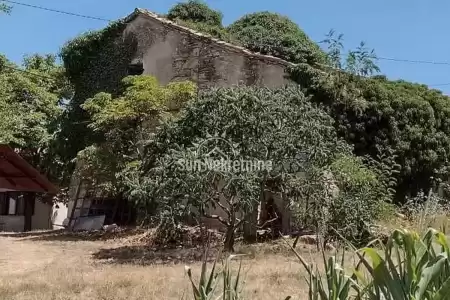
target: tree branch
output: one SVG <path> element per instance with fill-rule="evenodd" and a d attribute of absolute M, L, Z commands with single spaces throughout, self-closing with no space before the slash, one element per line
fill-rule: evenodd
<path fill-rule="evenodd" d="M 220 202 L 220 198 L 219 196 L 219 200 L 213 199 L 214 202 L 223 210 L 227 213 L 228 217 L 231 217 L 231 213 L 230 209 L 225 206 L 221 203 Z"/>
<path fill-rule="evenodd" d="M 256 228 L 261 229 L 270 224 L 274 222 L 279 219 L 277 215 L 276 217 L 275 217 L 272 219 L 265 221 L 262 225 L 258 226 L 256 226 Z"/>
<path fill-rule="evenodd" d="M 238 228 L 244 221 L 245 223 L 245 218 L 241 219 L 243 220 L 236 219 L 237 221 L 236 226 L 235 224 L 235 228 Z"/>
<path fill-rule="evenodd" d="M 212 215 L 204 214 L 205 219 L 206 218 L 213 219 L 217 220 L 223 224 L 223 225 L 230 226 L 229 222 L 226 221 L 221 217 L 217 215 Z"/>

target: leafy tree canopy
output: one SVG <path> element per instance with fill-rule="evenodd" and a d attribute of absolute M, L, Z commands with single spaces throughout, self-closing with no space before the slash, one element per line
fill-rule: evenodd
<path fill-rule="evenodd" d="M 311 40 L 299 27 L 299 26 L 286 17 L 280 15 L 275 13 L 265 12 L 260 12 L 246 15 L 228 27 L 228 31 L 245 47 L 253 51 L 275 56 L 291 62 L 324 63 L 326 58 L 325 54 L 316 43 Z"/>
<path fill-rule="evenodd" d="M 171 116 L 171 112 L 175 109 L 179 109 L 185 102 L 194 97 L 196 90 L 195 85 L 189 82 L 170 83 L 166 86 L 161 86 L 153 76 L 130 76 L 123 79 L 122 84 L 122 91 L 116 96 L 102 92 L 87 100 L 81 107 L 88 113 L 90 120 L 89 126 L 99 137 L 96 143 L 83 150 L 79 157 L 84 160 L 83 170 L 91 172 L 92 176 L 110 192 L 119 191 L 122 187 L 121 182 L 116 180 L 116 175 L 139 162 L 143 147 L 147 141 L 152 139 L 153 134 L 161 121 Z"/>
<path fill-rule="evenodd" d="M 4 56 L 0 56 L 0 136 L 1 142 L 6 143 L 20 150 L 22 155 L 36 167 L 40 167 L 50 175 L 52 167 L 59 163 L 56 156 L 50 161 L 51 154 L 55 141 L 55 135 L 59 129 L 58 124 L 63 108 L 59 105 L 62 98 L 70 93 L 70 89 L 64 79 L 62 68 L 56 64 L 55 56 L 47 55 L 32 55 L 24 59 L 23 68 L 8 61 Z M 55 173 L 51 174 L 58 178 L 54 169 Z"/>
<path fill-rule="evenodd" d="M 307 93 L 312 96 L 312 100 L 324 104 L 327 110 L 335 120 L 339 135 L 355 146 L 355 154 L 360 155 L 369 155 L 375 158 L 381 153 L 391 153 L 396 155 L 396 163 L 400 165 L 400 172 L 397 176 L 398 185 L 396 189 L 399 201 L 403 201 L 406 193 L 414 194 L 420 190 L 428 190 L 431 186 L 434 177 L 439 175 L 449 176 L 448 165 L 450 149 L 448 138 L 450 134 L 449 114 L 450 110 L 450 99 L 439 91 L 427 88 L 427 86 L 403 81 L 391 81 L 379 76 L 372 78 L 365 78 L 341 72 L 335 72 L 327 73 L 301 64 L 293 71 L 293 76 L 299 83 L 307 88 Z"/>
<path fill-rule="evenodd" d="M 189 0 L 184 3 L 179 3 L 170 9 L 167 15 L 168 19 L 176 21 L 177 20 L 187 21 L 197 23 L 203 23 L 209 25 L 215 26 L 222 27 L 222 20 L 223 16 L 221 12 L 209 8 L 207 4 L 202 1 L 198 0 Z"/>
<path fill-rule="evenodd" d="M 305 199 L 316 200 L 317 213 L 307 212 L 315 216 L 321 211 L 329 191 L 325 191 L 322 178 L 313 176 L 327 170 L 340 155 L 352 158 L 350 147 L 338 138 L 331 118 L 307 99 L 298 85 L 274 90 L 250 87 L 215 89 L 201 93 L 200 97 L 184 109 L 177 121 L 163 126 L 147 149 L 140 172 L 135 176 L 127 176 L 130 190 L 144 212 L 146 207 L 157 208 L 166 215 L 167 211 L 185 214 L 200 212 L 200 217 L 216 218 L 227 227 L 227 242 L 231 239 L 234 231 L 254 209 L 262 191 L 288 194 L 303 206 Z M 352 201 L 361 201 L 355 209 L 374 209 L 378 200 L 378 178 L 366 169 L 360 160 L 350 166 L 359 171 L 350 182 L 344 182 L 351 175 L 344 174 L 336 179 L 344 181 L 342 186 L 351 186 L 354 192 L 363 185 L 368 186 L 356 198 L 348 191 L 345 205 L 352 205 Z M 271 161 L 272 170 L 267 169 L 248 171 L 240 169 L 194 169 L 194 164 L 189 162 L 225 159 L 233 161 Z M 376 215 L 373 210 L 353 219 L 356 230 L 362 230 L 364 221 L 370 221 Z M 222 209 L 228 217 L 222 218 L 208 213 L 211 208 Z M 372 201 L 373 206 L 364 206 L 364 201 Z M 232 243 L 225 246 L 228 250 L 232 248 Z"/>

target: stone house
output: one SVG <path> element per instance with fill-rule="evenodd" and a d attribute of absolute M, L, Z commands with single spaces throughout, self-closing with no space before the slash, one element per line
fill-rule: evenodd
<path fill-rule="evenodd" d="M 252 52 L 246 49 L 211 37 L 179 25 L 144 9 L 138 9 L 125 19 L 127 25 L 114 43 L 119 47 L 127 47 L 127 57 L 119 56 L 117 63 L 112 57 L 110 61 L 101 62 L 110 66 L 103 69 L 114 69 L 115 76 L 104 72 L 96 74 L 94 69 L 91 77 L 99 81 L 95 86 L 109 86 L 103 83 L 107 81 L 117 82 L 127 75 L 154 75 L 162 85 L 175 81 L 189 80 L 195 82 L 200 89 L 211 87 L 223 87 L 239 85 L 253 85 L 269 87 L 281 87 L 289 82 L 286 75 L 286 69 L 291 63 L 275 57 Z M 132 213 L 127 206 L 116 201 L 101 201 L 99 196 L 86 185 L 81 178 L 74 177 L 72 181 L 67 223 L 75 224 L 82 219 L 92 224 L 91 220 L 95 215 L 93 205 L 100 205 L 102 209 L 96 209 L 97 213 L 104 213 L 107 217 L 106 223 L 118 221 L 117 217 L 122 214 L 119 207 L 124 207 L 126 217 L 119 220 L 125 221 L 132 217 Z M 274 197 L 280 211 L 285 215 L 281 197 Z M 283 223 L 288 223 L 289 217 L 285 217 Z M 288 225 L 284 224 L 285 232 Z"/>

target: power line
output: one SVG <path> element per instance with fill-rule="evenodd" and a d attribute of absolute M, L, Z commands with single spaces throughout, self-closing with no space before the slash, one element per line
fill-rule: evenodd
<path fill-rule="evenodd" d="M 2 1 L 5 2 L 17 5 L 33 8 L 52 12 L 68 15 L 78 17 L 95 20 L 109 22 L 113 21 L 111 20 L 99 17 L 84 15 L 81 14 L 64 11 L 49 8 L 40 6 L 23 3 L 15 1 L 5 0 Z"/>
<path fill-rule="evenodd" d="M 440 84 L 433 84 L 427 85 L 433 87 L 445 86 L 449 86 L 450 84 L 450 83 L 442 83 Z"/>
<path fill-rule="evenodd" d="M 422 60 L 418 60 L 400 59 L 395 58 L 379 57 L 375 57 L 375 59 L 382 60 L 398 62 L 412 63 L 419 64 L 423 64 L 442 65 L 450 65 L 450 62 L 429 61 Z"/>
<path fill-rule="evenodd" d="M 8 0 L 2 0 L 8 3 L 27 7 L 47 11 L 77 17 L 95 20 L 106 22 L 112 22 L 112 20 L 99 17 L 86 15 L 65 11 L 50 8 L 36 5 L 33 5 L 16 1 Z M 450 62 L 436 61 L 420 60 L 402 59 L 398 58 L 382 57 L 376 57 L 377 60 L 381 60 L 406 63 L 417 64 L 442 65 L 446 65 L 450 66 Z M 41 77 L 48 79 L 54 80 L 53 78 L 23 70 L 22 69 L 5 66 L 5 67 L 36 76 Z M 450 83 L 442 83 L 438 84 L 431 84 L 427 86 L 439 87 L 440 86 L 449 86 Z"/>
<path fill-rule="evenodd" d="M 6 68 L 12 70 L 18 71 L 24 73 L 37 77 L 42 77 L 40 78 L 48 79 L 54 81 L 55 81 L 55 78 L 52 78 L 52 77 L 40 74 L 39 74 L 22 69 L 15 67 L 5 65 L 1 65 L 3 66 L 0 66 L 0 70 L 2 68 Z"/>
<path fill-rule="evenodd" d="M 99 17 L 86 15 L 65 11 L 50 8 L 46 7 L 28 4 L 16 1 L 8 0 L 2 0 L 5 2 L 17 5 L 38 9 L 58 13 L 78 17 L 107 22 L 113 22 L 113 20 L 103 18 Z M 409 63 L 418 64 L 444 65 L 450 65 L 450 62 L 435 61 L 421 60 L 417 60 L 405 59 L 385 57 L 376 57 L 376 59 L 381 60 L 397 62 Z"/>

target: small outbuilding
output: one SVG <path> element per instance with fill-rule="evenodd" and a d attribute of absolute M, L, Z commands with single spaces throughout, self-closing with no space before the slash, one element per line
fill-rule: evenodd
<path fill-rule="evenodd" d="M 41 174 L 10 147 L 8 145 L 0 144 L 0 231 L 9 231 L 16 232 L 27 231 L 51 228 L 52 204 L 52 195 L 56 194 L 58 190 L 46 177 Z M 41 196 L 37 201 L 37 195 Z"/>

